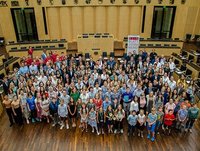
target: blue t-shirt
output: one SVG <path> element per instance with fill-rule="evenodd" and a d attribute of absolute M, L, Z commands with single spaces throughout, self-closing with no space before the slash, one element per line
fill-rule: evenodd
<path fill-rule="evenodd" d="M 153 114 L 151 112 L 148 116 L 148 118 L 150 121 L 150 123 L 152 123 L 157 120 L 157 114 Z"/>
<path fill-rule="evenodd" d="M 34 110 L 35 108 L 35 97 L 31 97 L 33 98 L 27 98 L 27 102 L 29 106 L 30 110 Z"/>
<path fill-rule="evenodd" d="M 103 104 L 103 110 L 106 111 L 108 106 L 112 104 L 111 103 L 109 100 L 108 102 L 104 101 Z"/>
<path fill-rule="evenodd" d="M 180 120 L 184 120 L 187 116 L 188 115 L 188 111 L 185 109 L 180 109 L 178 112 L 178 113 Z"/>
<path fill-rule="evenodd" d="M 126 92 L 122 94 L 122 98 L 125 103 L 127 103 L 131 102 L 131 100 L 133 97 L 132 93 L 129 92 L 129 93 Z"/>
<path fill-rule="evenodd" d="M 127 119 L 129 124 L 132 126 L 135 126 L 137 124 L 137 120 L 138 116 L 136 115 L 131 115 L 133 114 L 129 115 Z"/>

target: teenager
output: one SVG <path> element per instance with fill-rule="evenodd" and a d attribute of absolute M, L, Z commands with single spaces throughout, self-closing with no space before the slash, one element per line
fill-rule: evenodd
<path fill-rule="evenodd" d="M 140 135 L 143 139 L 143 133 L 145 126 L 146 121 L 146 117 L 144 113 L 144 110 L 141 109 L 139 112 L 137 121 L 138 135 L 139 137 Z"/>
<path fill-rule="evenodd" d="M 66 104 L 65 104 L 63 99 L 61 99 L 60 104 L 58 106 L 58 116 L 59 116 L 61 121 L 61 125 L 60 129 L 63 129 L 65 125 L 66 122 L 66 128 L 69 129 L 68 120 L 67 121 L 68 115 L 68 110 Z"/>
<path fill-rule="evenodd" d="M 67 108 L 68 108 L 69 116 L 70 119 L 72 123 L 72 127 L 76 127 L 76 117 L 77 109 L 76 104 L 73 99 L 74 98 L 71 98 Z"/>
<path fill-rule="evenodd" d="M 115 112 L 116 121 L 115 119 L 115 125 L 114 130 L 115 128 L 114 133 L 116 134 L 119 130 L 121 134 L 122 132 L 123 134 L 123 120 L 125 117 L 125 112 L 122 108 L 122 105 L 118 105 L 118 107 L 116 111 Z"/>
<path fill-rule="evenodd" d="M 97 126 L 97 114 L 94 107 L 93 106 L 89 112 L 88 117 L 88 123 L 92 128 L 92 133 L 94 133 L 94 129 L 96 129 L 97 135 L 99 135 L 99 132 Z"/>
<path fill-rule="evenodd" d="M 131 132 L 134 136 L 135 135 L 135 131 L 138 117 L 136 114 L 136 111 L 134 110 L 130 112 L 130 114 L 127 119 L 128 123 L 128 136 L 129 136 Z"/>
<path fill-rule="evenodd" d="M 156 109 L 154 108 L 152 108 L 151 113 L 149 113 L 147 120 L 147 125 L 148 133 L 147 138 L 150 139 L 150 137 L 152 142 L 155 140 L 155 131 L 157 118 Z M 152 137 L 151 138 L 151 133 L 152 133 Z"/>
<path fill-rule="evenodd" d="M 168 113 L 165 114 L 164 119 L 164 130 L 165 134 L 166 134 L 170 135 L 172 126 L 173 124 L 174 119 L 175 121 L 175 115 L 174 117 L 173 111 L 171 108 L 168 112 Z"/>
<path fill-rule="evenodd" d="M 98 114 L 97 119 L 99 132 L 100 134 L 104 134 L 104 130 L 105 118 L 105 114 L 102 107 L 100 107 L 98 111 Z"/>
<path fill-rule="evenodd" d="M 19 125 L 23 125 L 23 120 L 21 108 L 20 104 L 20 100 L 16 97 L 18 96 L 14 96 L 12 103 L 11 102 L 12 109 L 16 123 Z"/>
<path fill-rule="evenodd" d="M 87 133 L 87 128 L 88 114 L 88 108 L 87 108 L 85 103 L 82 103 L 82 106 L 80 112 L 81 119 L 81 123 L 82 131 L 84 131 L 84 129 Z"/>

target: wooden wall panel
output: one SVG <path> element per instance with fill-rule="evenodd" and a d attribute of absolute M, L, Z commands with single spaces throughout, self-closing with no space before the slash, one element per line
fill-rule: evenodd
<path fill-rule="evenodd" d="M 118 30 L 117 32 L 118 20 L 118 14 L 117 16 L 118 7 L 114 7 L 116 6 L 112 7 L 107 7 L 107 32 L 114 35 L 114 38 L 118 37 L 117 36 L 117 34 Z"/>
<path fill-rule="evenodd" d="M 73 31 L 72 36 L 73 34 L 72 40 L 76 40 L 77 39 L 77 35 L 82 34 L 83 32 L 83 7 L 72 7 L 72 17 L 71 15 L 72 19 L 72 26 L 71 30 Z"/>
<path fill-rule="evenodd" d="M 94 13 L 95 7 L 83 7 L 83 12 L 84 20 L 83 18 L 84 22 L 83 24 L 84 28 L 83 32 L 86 33 L 94 33 L 95 29 L 95 23 L 94 18 L 95 14 Z"/>
<path fill-rule="evenodd" d="M 61 37 L 64 38 L 68 40 L 68 39 L 71 40 L 72 38 L 72 32 L 71 27 L 72 29 L 71 15 L 72 17 L 71 12 L 71 8 L 69 7 L 61 7 L 60 10 L 60 14 L 61 28 L 62 34 L 61 32 Z"/>
<path fill-rule="evenodd" d="M 106 7 L 96 7 L 95 10 L 95 20 L 96 18 L 95 23 L 95 28 L 96 26 L 95 31 L 97 33 L 102 33 L 106 32 Z"/>
<path fill-rule="evenodd" d="M 140 6 L 133 6 L 135 7 L 130 7 L 130 28 L 129 32 L 130 30 L 129 34 L 140 34 L 141 30 L 142 12 L 142 7 Z"/>
<path fill-rule="evenodd" d="M 124 7 L 119 7 L 119 20 L 118 25 L 119 23 L 118 32 L 119 32 L 118 35 L 119 40 L 123 40 L 124 37 L 128 35 L 129 31 L 129 20 L 130 22 L 129 17 L 130 13 L 129 11 L 129 7 L 123 6 Z"/>
<path fill-rule="evenodd" d="M 50 39 L 58 39 L 62 38 L 60 36 L 60 27 L 61 29 L 60 24 L 60 16 L 59 9 L 57 8 L 53 8 L 49 7 L 51 8 L 47 8 L 47 12 L 48 16 L 47 14 L 48 18 L 47 16 L 49 31 L 49 35 Z"/>
<path fill-rule="evenodd" d="M 196 24 L 194 28 L 193 34 L 196 35 L 194 34 L 200 35 L 200 8 L 198 8 L 196 19 Z"/>

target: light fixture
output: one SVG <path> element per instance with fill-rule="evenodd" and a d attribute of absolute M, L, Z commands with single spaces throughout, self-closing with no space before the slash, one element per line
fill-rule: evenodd
<path fill-rule="evenodd" d="M 49 0 L 50 4 L 53 5 L 54 1 L 53 0 Z"/>
<path fill-rule="evenodd" d="M 110 0 L 110 3 L 114 4 L 115 2 L 115 0 Z"/>
<path fill-rule="evenodd" d="M 65 5 L 66 4 L 66 0 L 62 0 L 62 5 Z"/>
<path fill-rule="evenodd" d="M 185 4 L 186 0 L 181 0 L 181 4 Z"/>
<path fill-rule="evenodd" d="M 43 0 L 37 0 L 38 5 L 41 5 L 42 1 Z"/>
<path fill-rule="evenodd" d="M 149 4 L 151 3 L 151 0 L 146 0 L 146 3 Z"/>
<path fill-rule="evenodd" d="M 163 0 L 158 0 L 158 3 L 161 4 L 162 4 Z"/>
<path fill-rule="evenodd" d="M 170 2 L 170 4 L 174 4 L 174 0 L 170 0 L 169 4 Z"/>
<path fill-rule="evenodd" d="M 139 0 L 135 0 L 135 3 L 138 4 L 139 2 Z"/>

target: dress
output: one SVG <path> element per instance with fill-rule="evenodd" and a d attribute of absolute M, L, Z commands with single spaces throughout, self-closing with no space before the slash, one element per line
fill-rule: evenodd
<path fill-rule="evenodd" d="M 75 103 L 69 103 L 69 107 L 72 114 L 73 112 L 74 113 L 76 105 L 75 107 Z M 69 119 L 70 118 L 75 118 L 76 117 L 76 113 L 77 113 L 76 111 L 74 115 L 71 115 L 69 111 Z"/>
<path fill-rule="evenodd" d="M 49 116 L 49 105 L 50 103 L 48 99 L 46 99 L 42 101 L 41 104 L 42 112 L 42 116 Z"/>
<path fill-rule="evenodd" d="M 96 115 L 96 111 L 90 111 L 89 114 L 89 119 L 88 124 L 92 127 L 97 127 Z"/>
<path fill-rule="evenodd" d="M 30 114 L 30 112 L 28 110 L 27 103 L 26 98 L 27 100 L 27 96 L 25 95 L 24 95 L 20 97 L 21 99 L 20 98 L 20 103 L 23 109 L 23 115 L 27 120 L 29 118 Z"/>
<path fill-rule="evenodd" d="M 82 109 L 81 112 L 81 123 L 84 123 L 82 122 L 86 123 L 87 121 L 87 117 L 88 109 L 86 108 L 84 109 Z"/>
<path fill-rule="evenodd" d="M 37 116 L 38 118 L 42 118 L 42 111 L 41 104 L 41 100 L 38 100 L 36 97 L 35 102 L 38 108 L 37 112 Z"/>

